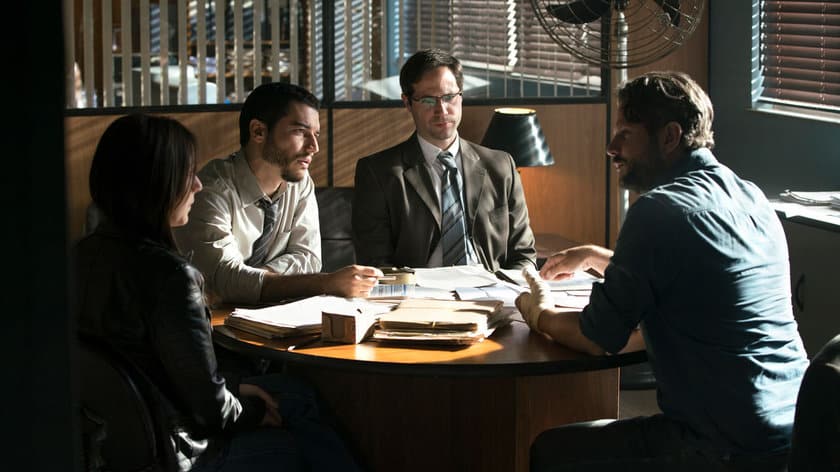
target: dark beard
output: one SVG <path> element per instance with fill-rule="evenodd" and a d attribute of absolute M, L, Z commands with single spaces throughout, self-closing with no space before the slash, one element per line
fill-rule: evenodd
<path fill-rule="evenodd" d="M 635 162 L 624 161 L 627 171 L 625 175 L 621 177 L 619 183 L 621 187 L 635 192 L 642 193 L 648 191 L 661 184 L 667 173 L 669 167 L 663 155 L 656 149 L 652 146 L 652 154 L 647 160 L 643 161 L 636 160 Z"/>
<path fill-rule="evenodd" d="M 289 168 L 296 161 L 299 156 L 295 156 L 291 158 L 273 149 L 272 152 L 267 155 L 264 153 L 262 157 L 264 161 L 281 168 L 281 176 L 285 182 L 299 182 L 305 177 L 306 173 L 305 171 L 298 175 L 292 174 Z"/>
<path fill-rule="evenodd" d="M 282 177 L 284 181 L 289 182 L 297 182 L 302 181 L 306 174 L 307 173 L 303 172 L 299 175 L 292 175 L 289 171 L 287 166 L 283 168 Z"/>

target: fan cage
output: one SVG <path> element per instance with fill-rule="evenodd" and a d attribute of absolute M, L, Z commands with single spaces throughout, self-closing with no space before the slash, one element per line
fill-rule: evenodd
<path fill-rule="evenodd" d="M 577 58 L 590 64 L 615 69 L 622 69 L 649 64 L 667 55 L 686 42 L 696 29 L 701 20 L 705 4 L 704 0 L 585 0 L 568 1 L 546 0 L 531 0 L 535 15 L 548 35 L 563 49 Z M 574 20 L 581 23 L 566 22 L 552 15 L 548 8 L 567 8 Z M 626 46 L 622 47 L 619 30 L 622 25 L 620 11 L 624 18 Z M 602 9 L 605 13 L 601 18 L 588 22 L 586 16 L 595 17 Z M 674 14 L 674 7 L 678 10 L 678 24 L 673 24 L 673 18 L 668 13 Z M 619 11 L 619 4 L 624 7 Z"/>

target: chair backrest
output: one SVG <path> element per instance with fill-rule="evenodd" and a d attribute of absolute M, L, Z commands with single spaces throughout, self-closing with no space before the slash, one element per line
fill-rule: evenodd
<path fill-rule="evenodd" d="M 149 471 L 162 470 L 153 417 L 141 392 L 138 388 L 138 375 L 133 368 L 107 348 L 89 340 L 81 339 L 80 344 L 80 411 L 86 471 Z"/>
<path fill-rule="evenodd" d="M 788 468 L 789 472 L 812 471 L 840 471 L 840 335 L 837 335 L 825 345 L 812 360 L 803 378 L 798 395 Z"/>
<path fill-rule="evenodd" d="M 321 187 L 316 189 L 316 197 L 319 208 L 319 215 L 322 249 L 323 272 L 331 272 L 351 264 L 355 263 L 355 253 L 352 240 L 352 213 L 353 187 Z"/>

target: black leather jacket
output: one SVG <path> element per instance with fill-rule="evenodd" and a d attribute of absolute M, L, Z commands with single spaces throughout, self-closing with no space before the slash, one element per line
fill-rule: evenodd
<path fill-rule="evenodd" d="M 80 334 L 99 339 L 136 366 L 146 377 L 143 388 L 161 427 L 161 436 L 170 440 L 171 444 L 161 444 L 173 468 L 187 470 L 200 458 L 209 459 L 224 441 L 224 436 L 232 431 L 253 428 L 262 420 L 265 406 L 261 399 L 254 397 L 237 398 L 232 392 L 239 392 L 238 380 L 228 376 L 228 382 L 218 371 L 211 336 L 210 314 L 203 297 L 203 280 L 199 272 L 183 258 L 160 244 L 127 236 L 106 222 L 78 243 L 74 251 L 76 272 L 78 329 Z"/>

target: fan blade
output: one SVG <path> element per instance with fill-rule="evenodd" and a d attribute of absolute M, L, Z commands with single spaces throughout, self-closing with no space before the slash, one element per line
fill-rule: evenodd
<path fill-rule="evenodd" d="M 547 11 L 556 18 L 567 23 L 578 24 L 588 23 L 596 20 L 602 17 L 608 10 L 610 5 L 609 1 L 599 0 L 580 0 L 573 2 L 569 2 L 559 5 L 550 5 L 546 7 Z"/>
<path fill-rule="evenodd" d="M 680 0 L 655 0 L 656 2 L 670 18 L 671 24 L 675 27 L 679 26 L 680 20 Z"/>

